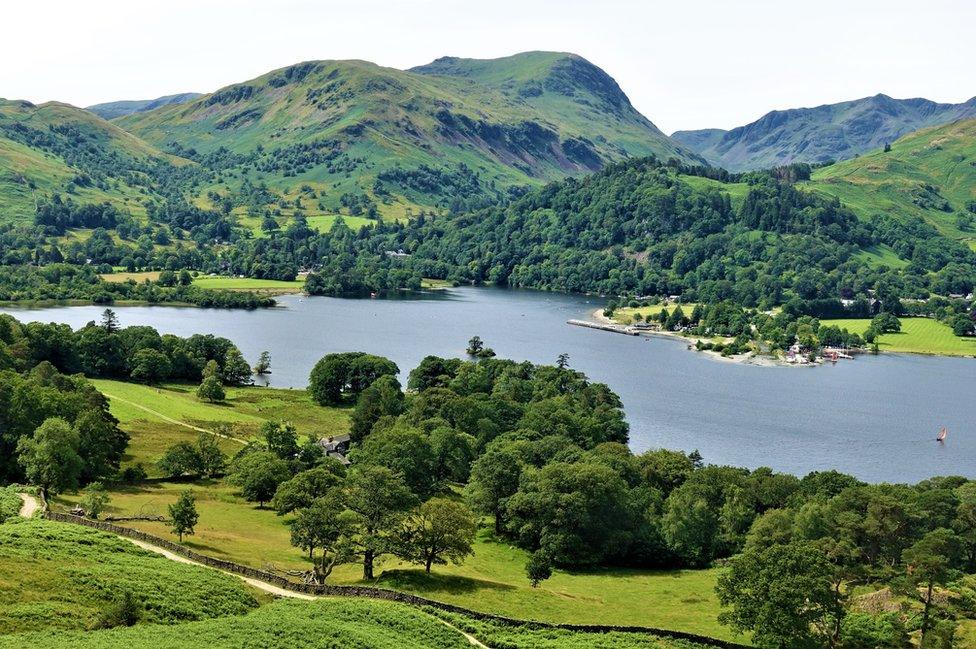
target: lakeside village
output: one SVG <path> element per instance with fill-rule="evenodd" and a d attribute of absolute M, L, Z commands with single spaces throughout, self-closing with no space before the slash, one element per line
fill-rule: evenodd
<path fill-rule="evenodd" d="M 720 359 L 763 365 L 809 366 L 852 359 L 858 354 L 879 352 L 879 338 L 883 335 L 902 331 L 899 316 L 932 318 L 945 324 L 958 336 L 973 336 L 974 294 L 963 295 L 935 296 L 925 300 L 899 300 L 893 308 L 886 308 L 883 301 L 871 292 L 868 298 L 832 300 L 834 308 L 822 308 L 823 318 L 800 314 L 809 310 L 790 304 L 769 310 L 745 309 L 728 301 L 710 305 L 682 301 L 678 294 L 663 298 L 639 297 L 610 302 L 606 308 L 593 311 L 591 320 L 569 320 L 567 324 L 635 336 L 661 336 L 681 339 L 688 343 L 688 348 Z M 858 322 L 858 331 L 851 331 L 846 327 Z"/>

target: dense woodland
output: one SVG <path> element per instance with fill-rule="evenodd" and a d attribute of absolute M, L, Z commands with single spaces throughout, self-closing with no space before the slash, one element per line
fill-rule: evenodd
<path fill-rule="evenodd" d="M 54 277 L 20 270 L 24 264 L 104 265 L 130 269 L 190 269 L 272 279 L 293 280 L 301 270 L 311 270 L 307 287 L 310 294 L 351 295 L 419 288 L 421 277 L 611 295 L 680 296 L 684 302 L 727 302 L 761 310 L 790 303 L 793 313 L 822 317 L 862 315 L 842 306 L 841 301 L 877 299 L 897 311 L 896 301 L 969 294 L 976 283 L 976 253 L 919 220 L 901 220 L 883 213 L 863 222 L 836 200 L 796 188 L 794 183 L 810 176 L 806 165 L 740 175 L 648 159 L 621 162 L 584 179 L 567 179 L 518 196 L 498 194 L 494 207 L 437 215 L 423 212 L 409 222 L 377 222 L 354 232 L 341 221 L 324 234 L 310 228 L 300 211 L 282 228 L 270 214 L 275 203 L 267 189 L 246 182 L 239 196 L 214 194 L 212 211 L 188 204 L 183 192 L 197 181 L 192 174 L 160 166 L 153 172 L 164 179 L 148 206 L 149 222 L 143 225 L 112 205 L 80 205 L 59 194 L 39 206 L 34 226 L 5 226 L 0 232 L 6 272 L 0 274 L 0 295 L 6 299 L 71 298 L 100 300 L 137 299 L 253 307 L 266 304 L 253 295 L 234 299 L 165 287 L 106 286 L 82 271 L 59 270 Z M 237 204 L 265 217 L 266 233 L 259 238 L 235 225 L 231 211 Z M 884 245 L 909 263 L 898 268 L 875 262 L 862 252 Z M 72 227 L 94 228 L 89 239 L 62 244 L 53 238 Z M 433 183 L 440 176 L 429 170 L 417 175 L 399 169 L 388 173 L 404 181 Z M 728 181 L 747 186 L 745 196 L 736 207 L 723 186 Z M 362 210 L 359 202 L 350 198 L 351 209 Z"/>

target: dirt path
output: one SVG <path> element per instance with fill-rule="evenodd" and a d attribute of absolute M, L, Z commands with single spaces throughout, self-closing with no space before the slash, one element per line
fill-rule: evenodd
<path fill-rule="evenodd" d="M 146 542 L 125 537 L 120 537 L 146 550 L 157 553 L 173 561 L 204 567 L 236 577 L 258 589 L 278 597 L 284 597 L 304 600 L 308 601 L 320 599 L 322 597 L 286 590 L 263 581 L 224 571 L 201 564 Z M 464 636 L 471 645 L 483 649 L 491 649 L 471 634 L 467 633 L 446 621 L 438 618 L 440 622 Z"/>
<path fill-rule="evenodd" d="M 158 554 L 172 561 L 202 567 L 238 578 L 255 588 L 278 597 L 283 597 L 310 601 L 322 598 L 318 596 L 294 592 L 257 579 L 247 577 L 207 566 L 144 541 L 118 536 L 141 548 Z M 40 507 L 39 501 L 33 496 L 23 493 L 18 493 L 23 502 L 19 515 L 25 518 L 31 518 Z M 437 620 L 464 636 L 471 645 L 483 649 L 492 649 L 472 635 L 437 617 Z"/>
<path fill-rule="evenodd" d="M 36 511 L 40 509 L 40 503 L 35 497 L 25 493 L 18 493 L 22 501 L 22 506 L 19 512 L 19 516 L 25 518 L 31 518 Z"/>
<path fill-rule="evenodd" d="M 132 401 L 103 391 L 102 393 L 110 399 L 114 399 L 148 413 L 163 420 L 198 432 L 209 433 L 221 438 L 237 442 L 244 445 L 248 444 L 247 440 L 191 425 L 158 412 L 138 403 Z"/>

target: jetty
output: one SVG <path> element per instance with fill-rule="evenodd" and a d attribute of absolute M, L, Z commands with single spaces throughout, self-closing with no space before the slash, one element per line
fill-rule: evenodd
<path fill-rule="evenodd" d="M 634 330 L 627 326 L 604 323 L 600 323 L 584 320 L 571 319 L 567 321 L 567 324 L 594 329 L 634 336 L 638 336 L 639 332 Z"/>

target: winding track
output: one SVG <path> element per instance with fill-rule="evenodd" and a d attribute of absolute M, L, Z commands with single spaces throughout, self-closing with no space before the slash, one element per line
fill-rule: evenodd
<path fill-rule="evenodd" d="M 247 446 L 247 440 L 191 425 L 163 414 L 136 402 L 102 391 L 102 394 L 110 399 L 114 399 L 148 413 L 165 421 L 199 432 L 212 434 L 218 437 L 234 441 Z"/>
<path fill-rule="evenodd" d="M 304 600 L 315 600 L 323 598 L 317 596 L 289 591 L 260 580 L 216 569 L 196 562 L 149 543 L 120 536 L 119 537 L 143 549 L 159 554 L 167 559 L 181 563 L 203 567 L 210 570 L 214 570 L 240 579 L 253 587 L 278 597 L 285 597 Z M 41 507 L 37 498 L 26 493 L 18 493 L 23 503 L 19 515 L 25 518 L 31 518 Z M 440 622 L 464 636 L 471 645 L 480 649 L 492 649 L 472 635 L 442 619 L 436 618 Z M 130 404 L 139 407 L 142 407 L 136 404 Z"/>

